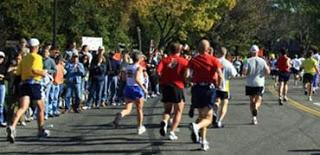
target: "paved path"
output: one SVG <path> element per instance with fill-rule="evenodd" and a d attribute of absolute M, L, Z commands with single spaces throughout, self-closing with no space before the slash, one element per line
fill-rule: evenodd
<path fill-rule="evenodd" d="M 264 96 L 264 101 L 258 117 L 260 123 L 256 126 L 250 125 L 251 119 L 249 111 L 248 99 L 244 94 L 244 79 L 238 79 L 232 81 L 231 85 L 232 89 L 232 100 L 230 104 L 229 112 L 225 120 L 225 128 L 221 129 L 210 129 L 208 135 L 211 148 L 208 152 L 199 151 L 199 145 L 191 143 L 188 125 L 193 119 L 189 118 L 187 114 L 189 108 L 189 104 L 185 110 L 179 133 L 178 131 L 179 141 L 173 142 L 159 136 L 159 124 L 163 110 L 158 98 L 151 99 L 146 103 L 145 112 L 145 124 L 147 128 L 147 132 L 139 137 L 136 133 L 136 113 L 122 120 L 120 129 L 113 129 L 110 123 L 115 115 L 120 109 L 116 107 L 110 107 L 98 110 L 89 110 L 85 111 L 80 114 L 69 113 L 57 118 L 51 119 L 46 122 L 47 125 L 53 124 L 50 138 L 38 140 L 35 136 L 36 134 L 36 122 L 31 122 L 25 127 L 19 127 L 17 130 L 17 142 L 13 145 L 5 141 L 5 128 L 0 128 L 0 154 L 16 154 L 20 155 L 33 154 L 39 154 L 43 155 L 52 154 L 147 154 L 181 154 L 185 155 L 192 154 L 250 154 L 254 155 L 259 154 L 320 154 L 320 125 L 319 116 L 315 115 L 320 112 L 320 107 L 310 102 L 305 102 L 306 98 L 299 89 L 293 89 L 289 95 L 291 102 L 287 103 L 283 106 L 278 106 L 277 99 L 272 93 L 273 87 L 268 87 Z M 306 111 L 301 108 L 296 104 L 315 110 L 315 113 Z M 314 97 L 314 101 L 320 102 L 320 96 Z"/>

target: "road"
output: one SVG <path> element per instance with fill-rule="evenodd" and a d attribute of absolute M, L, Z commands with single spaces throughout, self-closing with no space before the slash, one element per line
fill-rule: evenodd
<path fill-rule="evenodd" d="M 255 126 L 251 125 L 251 118 L 249 110 L 248 98 L 244 94 L 244 79 L 236 79 L 231 82 L 232 94 L 232 98 L 228 114 L 225 120 L 225 128 L 221 129 L 209 129 L 208 138 L 211 148 L 208 152 L 199 151 L 199 144 L 193 144 L 190 139 L 190 132 L 187 125 L 194 120 L 188 117 L 187 113 L 189 108 L 190 97 L 187 97 L 188 104 L 185 109 L 182 122 L 178 134 L 179 140 L 174 142 L 168 140 L 159 135 L 159 124 L 163 110 L 162 105 L 159 98 L 149 99 L 145 105 L 145 124 L 147 128 L 147 132 L 139 137 L 136 133 L 136 113 L 122 120 L 120 129 L 113 129 L 110 123 L 113 119 L 115 114 L 120 110 L 120 107 L 108 107 L 100 110 L 95 109 L 84 111 L 80 114 L 70 113 L 63 115 L 58 118 L 49 119 L 46 123 L 48 125 L 52 124 L 51 133 L 51 137 L 46 139 L 39 140 L 35 137 L 36 133 L 36 121 L 30 123 L 25 127 L 18 127 L 16 143 L 12 144 L 5 141 L 5 128 L 0 128 L 0 154 L 19 154 L 17 155 L 36 154 L 44 155 L 51 154 L 140 154 L 161 154 L 166 155 L 179 154 L 183 155 L 194 154 L 244 154 L 248 155 L 265 154 L 320 154 L 320 124 L 319 119 L 320 109 L 319 105 L 307 102 L 302 90 L 297 88 L 290 90 L 289 95 L 290 101 L 283 106 L 279 106 L 277 102 L 277 98 L 274 94 L 274 88 L 271 86 L 266 89 L 262 106 L 258 116 L 259 124 Z M 320 101 L 319 94 L 314 98 L 314 102 Z M 306 108 L 314 110 L 313 112 L 304 109 Z M 267 84 L 271 85 L 270 80 Z"/>

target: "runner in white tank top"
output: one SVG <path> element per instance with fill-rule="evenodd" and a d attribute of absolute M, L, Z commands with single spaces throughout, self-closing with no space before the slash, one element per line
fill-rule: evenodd
<path fill-rule="evenodd" d="M 143 134 L 146 130 L 146 129 L 143 124 L 143 112 L 144 96 L 147 92 L 147 89 L 144 87 L 143 82 L 143 68 L 139 65 L 142 60 L 143 60 L 143 56 L 142 53 L 138 52 L 133 52 L 132 55 L 132 59 L 134 63 L 135 64 L 129 65 L 127 66 L 126 71 L 126 78 L 127 83 L 124 92 L 124 96 L 126 101 L 126 105 L 124 109 L 119 113 L 117 113 L 113 123 L 116 129 L 119 125 L 120 120 L 131 113 L 133 103 L 135 103 L 137 111 L 137 117 L 138 117 L 137 121 L 138 129 L 137 127 L 138 133 L 139 135 Z"/>

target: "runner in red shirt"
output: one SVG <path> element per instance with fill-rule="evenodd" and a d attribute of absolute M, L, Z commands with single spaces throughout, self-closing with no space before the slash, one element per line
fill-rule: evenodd
<path fill-rule="evenodd" d="M 202 40 L 199 45 L 198 48 L 199 55 L 196 56 L 190 60 L 189 65 L 189 71 L 191 76 L 191 80 L 193 84 L 191 91 L 191 96 L 192 108 L 197 108 L 199 112 L 199 117 L 197 123 L 191 123 L 190 127 L 191 133 L 192 131 L 191 137 L 194 143 L 200 142 L 202 150 L 207 151 L 209 148 L 209 144 L 206 139 L 207 127 L 212 123 L 213 109 L 214 104 L 216 99 L 216 89 L 220 86 L 223 79 L 222 69 L 222 65 L 219 60 L 215 57 L 207 53 L 210 49 L 210 44 L 208 40 Z M 199 130 L 201 133 L 201 141 L 199 135 Z"/>
<path fill-rule="evenodd" d="M 157 68 L 157 72 L 160 77 L 160 85 L 162 89 L 162 102 L 164 103 L 164 107 L 165 111 L 164 110 L 163 118 L 160 124 L 161 125 L 160 132 L 161 135 L 164 136 L 167 134 L 167 127 L 171 112 L 173 111 L 174 116 L 173 121 L 169 135 L 169 140 L 176 140 L 179 138 L 175 135 L 175 131 L 180 123 L 185 101 L 184 92 L 183 93 L 186 72 L 188 63 L 186 59 L 180 56 L 181 49 L 181 45 L 178 43 L 172 43 L 170 46 L 171 55 L 161 60 Z"/>
<path fill-rule="evenodd" d="M 288 57 L 286 52 L 285 49 L 281 49 L 280 51 L 281 55 L 277 61 L 277 67 L 279 71 L 279 75 L 278 79 L 279 83 L 279 87 L 278 91 L 279 97 L 279 105 L 283 105 L 283 101 L 287 101 L 288 100 L 287 96 L 288 88 L 288 82 L 290 78 L 291 61 L 289 57 Z"/>

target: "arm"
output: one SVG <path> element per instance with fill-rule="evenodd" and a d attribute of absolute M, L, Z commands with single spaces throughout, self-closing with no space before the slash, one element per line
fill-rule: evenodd
<path fill-rule="evenodd" d="M 269 75 L 271 71 L 270 70 L 269 65 L 268 67 L 267 63 L 265 63 L 265 68 L 264 66 L 265 74 Z M 290 62 L 290 61 L 289 60 L 289 62 Z"/>
<path fill-rule="evenodd" d="M 50 69 L 48 69 L 48 73 L 52 75 L 57 71 L 56 65 L 54 61 L 53 60 L 49 62 L 52 63 L 50 65 Z"/>
<path fill-rule="evenodd" d="M 140 80 L 143 80 L 138 77 L 142 77 L 144 73 L 143 72 L 143 68 L 142 67 L 138 67 L 137 72 L 135 74 L 135 79 L 137 84 L 143 89 L 144 93 L 146 93 L 147 95 L 148 92 L 146 88 L 144 87 L 143 83 L 144 82 Z"/>
<path fill-rule="evenodd" d="M 217 68 L 218 77 L 218 81 L 217 82 L 218 86 L 221 86 L 223 81 L 224 81 L 223 73 L 221 68 Z"/>

